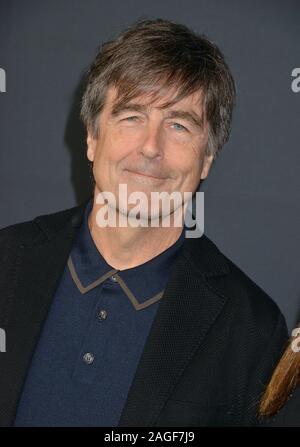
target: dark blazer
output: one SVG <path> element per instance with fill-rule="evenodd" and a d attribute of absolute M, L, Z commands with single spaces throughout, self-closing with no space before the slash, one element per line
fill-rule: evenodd
<path fill-rule="evenodd" d="M 119 426 L 202 426 L 251 425 L 256 423 L 256 406 L 264 386 L 267 382 L 288 338 L 285 321 L 276 304 L 242 272 L 217 249 L 206 236 L 195 239 L 185 239 L 181 253 L 177 258 L 152 326 L 119 422 Z M 52 214 L 40 216 L 31 221 L 10 226 L 0 231 L 0 325 L 7 333 L 7 352 L 0 354 L 0 426 L 12 425 L 26 375 L 38 339 L 69 254 L 74 236 L 78 230 L 86 203 L 80 206 Z"/>

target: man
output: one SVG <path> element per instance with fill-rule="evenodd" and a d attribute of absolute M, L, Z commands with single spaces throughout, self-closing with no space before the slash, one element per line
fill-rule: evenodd
<path fill-rule="evenodd" d="M 235 95 L 233 79 L 220 51 L 214 44 L 183 26 L 166 20 L 143 20 L 130 27 L 115 40 L 103 45 L 90 68 L 80 113 L 87 130 L 87 157 L 91 164 L 95 184 L 93 197 L 80 206 L 3 229 L 0 233 L 1 280 L 0 285 L 1 325 L 7 335 L 7 348 L 0 358 L 0 420 L 2 425 L 29 426 L 179 426 L 252 425 L 257 423 L 256 412 L 260 396 L 281 353 L 287 337 L 285 321 L 276 304 L 226 257 L 216 247 L 207 237 L 189 238 L 185 236 L 185 224 L 174 225 L 176 211 L 186 217 L 187 201 L 180 207 L 172 203 L 168 211 L 161 203 L 156 210 L 142 204 L 134 217 L 134 208 L 118 187 L 126 185 L 128 195 L 138 193 L 154 204 L 151 193 L 195 193 L 201 181 L 207 177 L 213 160 L 228 138 Z M 104 225 L 104 211 L 114 215 L 108 226 Z M 141 225 L 131 225 L 135 216 L 140 220 Z M 115 224 L 117 220 L 125 218 L 125 225 Z M 169 216 L 174 224 L 163 226 Z M 156 224 L 146 226 L 151 217 Z"/>

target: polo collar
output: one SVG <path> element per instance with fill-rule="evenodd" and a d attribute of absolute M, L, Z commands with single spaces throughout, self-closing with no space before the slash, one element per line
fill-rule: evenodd
<path fill-rule="evenodd" d="M 93 206 L 93 200 L 90 199 L 85 208 L 82 222 L 72 248 L 68 261 L 68 267 L 73 280 L 81 294 L 84 295 L 107 280 L 110 287 L 120 287 L 127 296 L 136 310 L 140 310 L 145 308 L 158 301 L 163 295 L 172 265 L 185 239 L 185 230 L 182 231 L 180 236 L 174 244 L 155 257 L 142 264 L 132 268 L 121 270 L 115 269 L 108 264 L 96 246 L 90 232 L 88 224 L 88 218 Z"/>

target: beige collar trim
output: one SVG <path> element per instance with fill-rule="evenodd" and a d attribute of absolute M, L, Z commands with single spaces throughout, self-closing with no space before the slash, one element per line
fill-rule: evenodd
<path fill-rule="evenodd" d="M 86 293 L 96 287 L 113 275 L 116 277 L 117 281 L 122 289 L 129 299 L 136 310 L 140 310 L 146 308 L 159 300 L 164 294 L 164 290 L 163 290 L 142 303 L 139 303 L 135 296 L 128 287 L 124 281 L 119 275 L 117 269 L 113 269 L 108 272 L 102 276 L 92 283 L 85 287 L 82 284 L 78 276 L 76 271 L 70 254 L 67 264 L 69 268 L 71 276 L 82 295 Z"/>

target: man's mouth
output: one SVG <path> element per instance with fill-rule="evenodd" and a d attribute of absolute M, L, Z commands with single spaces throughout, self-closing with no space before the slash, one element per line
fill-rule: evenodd
<path fill-rule="evenodd" d="M 153 174 L 152 174 L 144 172 L 130 170 L 126 169 L 128 172 L 145 177 L 153 178 L 154 179 L 159 180 L 163 180 L 167 178 L 165 177 L 154 176 Z"/>

